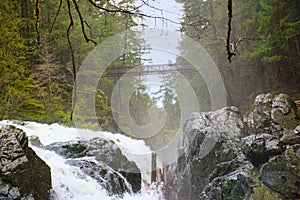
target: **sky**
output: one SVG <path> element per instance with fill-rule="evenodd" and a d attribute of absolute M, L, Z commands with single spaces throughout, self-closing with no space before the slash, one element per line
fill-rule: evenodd
<path fill-rule="evenodd" d="M 150 2 L 147 7 L 147 5 L 142 6 L 141 10 L 146 14 L 148 15 L 160 17 L 174 21 L 177 23 L 173 23 L 170 21 L 165 20 L 164 23 L 162 20 L 158 19 L 145 19 L 145 24 L 149 27 L 154 27 L 162 29 L 177 30 L 180 28 L 180 24 L 178 22 L 182 16 L 182 8 L 181 4 L 179 4 L 174 0 L 163 1 L 161 0 L 153 0 L 148 2 Z"/>
<path fill-rule="evenodd" d="M 169 31 L 180 31 L 180 20 L 183 14 L 182 9 L 182 5 L 177 3 L 175 0 L 148 0 L 146 5 L 142 6 L 141 10 L 144 14 L 152 16 L 159 17 L 159 18 L 144 18 L 141 23 L 145 24 L 148 28 L 152 28 L 161 29 L 165 34 Z M 149 53 L 143 56 L 147 61 L 143 61 L 145 65 L 151 64 L 155 64 L 176 63 L 176 55 L 164 50 L 158 49 L 151 49 Z M 154 97 L 153 93 L 157 92 L 160 88 L 161 83 L 161 79 L 160 75 L 148 75 L 144 77 L 144 84 L 147 85 L 147 92 L 150 96 Z M 144 1 L 138 0 L 137 5 L 143 4 L 141 3 Z M 158 105 L 161 106 L 162 102 L 158 100 Z M 164 18 L 164 19 L 159 19 L 160 18 Z M 163 20 L 167 19 L 169 20 Z"/>
<path fill-rule="evenodd" d="M 141 22 L 149 28 L 153 28 L 162 29 L 163 32 L 168 32 L 168 30 L 179 31 L 180 27 L 180 20 L 183 14 L 181 4 L 179 4 L 174 0 L 147 0 L 148 4 L 141 7 L 142 13 L 152 16 L 165 18 L 166 20 L 156 18 L 146 18 Z M 144 61 L 145 64 L 160 64 L 164 63 L 175 62 L 176 56 L 168 52 L 156 49 L 152 49 L 149 54 L 145 55 L 145 58 L 152 60 L 148 61 Z M 173 23 L 172 21 L 176 22 L 178 23 Z"/>

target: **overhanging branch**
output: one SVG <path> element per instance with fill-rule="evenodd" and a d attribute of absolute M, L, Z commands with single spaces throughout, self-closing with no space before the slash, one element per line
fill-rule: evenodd
<path fill-rule="evenodd" d="M 67 31 L 67 38 L 70 51 L 72 63 L 73 75 L 74 87 L 74 91 L 76 91 L 76 69 L 74 53 L 72 44 L 70 38 L 70 32 L 72 28 L 74 25 L 74 23 L 71 10 L 71 5 L 70 0 L 67 0 L 68 12 L 69 18 L 70 20 L 69 25 Z M 75 106 L 76 92 L 74 93 L 73 94 L 73 100 L 72 109 L 70 117 L 70 121 L 71 119 L 72 121 L 74 108 Z"/>
<path fill-rule="evenodd" d="M 235 53 L 231 51 L 230 46 L 231 29 L 231 24 L 233 15 L 232 0 L 228 0 L 227 8 L 228 12 L 228 25 L 227 23 L 228 27 L 227 31 L 226 46 L 227 58 L 229 61 L 229 62 L 233 61 L 231 59 L 235 54 Z"/>

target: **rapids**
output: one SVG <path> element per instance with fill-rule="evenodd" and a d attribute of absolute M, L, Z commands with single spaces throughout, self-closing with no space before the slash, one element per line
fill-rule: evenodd
<path fill-rule="evenodd" d="M 123 197 L 109 196 L 104 188 L 95 180 L 81 171 L 79 167 L 68 165 L 65 159 L 54 152 L 37 147 L 29 144 L 39 157 L 45 161 L 51 167 L 52 185 L 53 189 L 52 194 L 52 200 L 117 200 L 121 199 L 128 200 L 159 200 L 163 199 L 162 191 L 160 185 L 155 184 L 148 186 L 142 185 L 141 192 L 136 194 L 130 193 L 125 193 Z M 143 180 L 150 183 L 150 164 L 151 150 L 142 140 L 135 140 L 120 134 L 115 134 L 107 132 L 98 131 L 94 131 L 86 129 L 79 129 L 67 127 L 56 124 L 47 125 L 34 122 L 24 122 L 4 120 L 5 121 L 0 121 L 0 127 L 7 125 L 12 125 L 25 131 L 28 136 L 38 136 L 43 146 L 58 142 L 73 141 L 83 139 L 90 139 L 98 137 L 108 140 L 112 140 L 121 150 L 123 155 L 125 155 L 130 161 L 134 161 L 141 171 Z M 83 159 L 89 160 L 94 158 L 88 157 Z M 126 183 L 130 189 L 129 183 L 125 180 Z"/>

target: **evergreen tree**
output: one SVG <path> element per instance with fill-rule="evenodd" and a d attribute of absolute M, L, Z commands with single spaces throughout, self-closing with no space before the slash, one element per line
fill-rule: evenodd
<path fill-rule="evenodd" d="M 182 25 L 184 33 L 201 43 L 212 56 L 222 75 L 229 95 L 228 102 L 244 109 L 250 101 L 252 101 L 255 95 L 271 91 L 284 92 L 292 95 L 298 92 L 299 84 L 299 55 L 299 1 L 261 0 L 252 0 L 246 1 L 240 0 L 234 1 L 233 9 L 232 28 L 230 44 L 231 51 L 235 53 L 232 64 L 226 60 L 225 43 L 227 28 L 227 2 L 218 0 L 196 1 L 182 0 L 185 14 Z M 190 82 L 194 83 L 200 79 L 195 78 Z M 185 63 L 181 60 L 178 60 L 179 63 Z M 203 85 L 197 88 L 204 88 Z"/>
<path fill-rule="evenodd" d="M 32 92 L 35 87 L 34 80 L 30 73 L 30 69 L 27 67 L 29 63 L 28 57 L 32 56 L 28 50 L 25 39 L 21 37 L 20 28 L 23 25 L 19 16 L 20 10 L 19 1 L 13 1 L 3 0 L 0 6 L 0 53 L 1 57 L 0 64 L 0 74 L 1 72 L 0 81 L 0 118 L 32 119 L 39 120 L 38 116 L 43 113 L 41 102 L 37 99 L 32 97 Z"/>

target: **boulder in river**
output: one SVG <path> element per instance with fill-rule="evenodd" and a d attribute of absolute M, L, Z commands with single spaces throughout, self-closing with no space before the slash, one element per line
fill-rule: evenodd
<path fill-rule="evenodd" d="M 116 144 L 112 141 L 101 138 L 95 138 L 88 140 L 80 140 L 64 142 L 58 142 L 48 145 L 43 148 L 53 151 L 58 154 L 65 158 L 72 159 L 69 162 L 69 164 L 80 167 L 84 172 L 94 178 L 96 177 L 97 181 L 101 183 L 102 186 L 107 189 L 110 195 L 120 195 L 125 192 L 131 191 L 131 189 L 134 193 L 140 191 L 141 187 L 141 173 L 138 167 L 133 161 L 129 161 L 122 153 Z M 121 176 L 124 176 L 131 186 L 131 188 L 128 187 Z M 96 161 L 90 161 L 89 158 L 92 158 Z M 86 162 L 83 158 L 87 158 Z M 101 173 L 101 171 L 105 172 L 107 173 Z M 103 179 L 102 183 L 100 179 Z M 90 165 L 91 169 L 88 167 Z"/>

